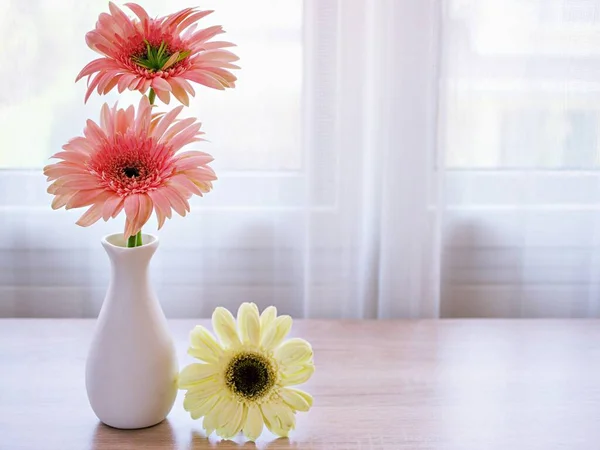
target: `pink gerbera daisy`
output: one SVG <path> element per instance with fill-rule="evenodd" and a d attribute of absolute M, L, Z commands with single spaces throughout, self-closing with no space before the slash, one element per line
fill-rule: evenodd
<path fill-rule="evenodd" d="M 174 210 L 183 217 L 190 209 L 188 199 L 194 194 L 201 195 L 210 191 L 216 177 L 213 171 L 207 164 L 214 159 L 208 154 L 197 151 L 177 152 L 185 145 L 199 140 L 201 124 L 194 118 L 176 120 L 183 106 L 178 107 L 167 113 L 152 114 L 148 98 L 143 96 L 139 104 L 137 116 L 133 105 L 126 109 L 111 108 L 105 103 L 102 108 L 100 126 L 88 119 L 84 132 L 84 137 L 76 137 L 63 146 L 63 151 L 52 156 L 63 161 L 44 167 L 44 173 L 52 183 L 47 191 L 55 196 L 52 205 L 53 210 L 65 206 L 66 209 L 91 206 L 76 223 L 82 226 L 89 226 L 102 218 L 106 220 L 116 217 L 124 208 L 126 216 L 125 238 L 136 235 L 155 210 L 159 229 Z"/>
<path fill-rule="evenodd" d="M 224 32 L 220 25 L 197 30 L 197 21 L 213 11 L 199 11 L 195 8 L 188 8 L 168 16 L 152 19 L 142 7 L 134 3 L 125 4 L 136 14 L 137 19 L 130 18 L 113 3 L 109 2 L 110 14 L 104 13 L 100 15 L 95 29 L 87 33 L 86 41 L 91 49 L 105 56 L 91 62 L 82 69 L 76 80 L 88 75 L 88 88 L 85 98 L 86 102 L 95 88 L 99 94 L 106 94 L 117 85 L 119 93 L 126 89 L 137 90 L 144 94 L 150 87 L 164 103 L 169 104 L 171 92 L 182 104 L 189 105 L 189 94 L 194 96 L 195 92 L 188 80 L 216 89 L 234 88 L 236 78 L 228 69 L 239 69 L 232 62 L 238 60 L 237 56 L 223 48 L 235 46 L 231 43 L 218 41 L 208 42 L 213 37 Z"/>

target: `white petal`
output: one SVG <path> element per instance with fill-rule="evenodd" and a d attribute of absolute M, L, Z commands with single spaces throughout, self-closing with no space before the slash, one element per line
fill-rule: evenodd
<path fill-rule="evenodd" d="M 223 438 L 228 439 L 232 438 L 238 434 L 242 427 L 242 421 L 245 411 L 245 407 L 243 403 L 234 402 L 235 406 L 233 413 L 231 413 L 226 423 L 217 430 L 217 434 Z"/>
<path fill-rule="evenodd" d="M 277 415 L 279 422 L 280 427 L 287 432 L 295 428 L 295 414 L 293 410 L 286 405 L 281 404 L 277 411 Z"/>
<path fill-rule="evenodd" d="M 273 306 L 268 306 L 262 313 L 260 317 L 260 321 L 261 333 L 265 334 L 269 327 L 270 327 L 277 316 L 277 309 Z"/>
<path fill-rule="evenodd" d="M 226 433 L 224 431 L 230 427 L 230 423 L 234 417 L 237 411 L 238 406 L 238 402 L 234 399 L 228 398 L 224 398 L 222 403 L 215 423 L 217 432 L 219 436 L 227 438 L 231 436 L 225 436 Z"/>
<path fill-rule="evenodd" d="M 275 351 L 274 355 L 281 364 L 286 366 L 297 365 L 301 365 L 309 362 L 312 360 L 313 354 L 312 348 L 308 342 L 299 338 L 292 338 L 287 341 L 282 343 Z"/>
<path fill-rule="evenodd" d="M 278 404 L 274 403 L 267 403 L 260 406 L 265 424 L 270 431 L 279 436 L 286 437 L 290 431 L 295 427 L 295 417 L 292 410 L 286 405 L 282 403 Z"/>
<path fill-rule="evenodd" d="M 309 365 L 301 366 L 300 369 L 292 373 L 282 372 L 282 376 L 281 381 L 283 386 L 287 386 L 300 384 L 305 382 L 311 377 L 315 370 L 314 365 L 310 364 Z"/>
<path fill-rule="evenodd" d="M 254 303 L 243 303 L 239 308 L 237 318 L 241 341 L 244 343 L 249 343 L 255 345 L 259 345 L 260 341 L 260 320 L 258 312 L 258 309 Z"/>
<path fill-rule="evenodd" d="M 246 421 L 243 427 L 243 433 L 249 440 L 254 441 L 261 435 L 263 428 L 263 423 L 264 425 L 262 414 L 258 406 L 251 404 L 248 408 L 247 416 Z"/>
<path fill-rule="evenodd" d="M 211 363 L 217 363 L 224 353 L 222 349 L 213 336 L 204 326 L 196 326 L 190 334 L 191 346 L 188 351 L 188 354 L 201 360 Z"/>
<path fill-rule="evenodd" d="M 285 338 L 289 332 L 292 325 L 292 321 L 291 317 L 287 315 L 283 315 L 276 318 L 272 325 L 268 329 L 265 334 L 261 339 L 261 344 L 266 350 L 275 349 Z"/>
<path fill-rule="evenodd" d="M 188 390 L 185 395 L 184 402 L 184 410 L 190 411 L 197 404 L 204 401 L 210 397 L 215 395 L 219 395 L 220 391 L 223 389 L 222 385 L 213 379 L 210 380 L 210 381 L 194 387 Z"/>
<path fill-rule="evenodd" d="M 226 347 L 239 346 L 240 342 L 237 332 L 236 323 L 231 313 L 226 309 L 222 307 L 217 307 L 213 313 L 212 318 L 212 322 L 213 328 L 220 340 L 222 345 Z"/>
<path fill-rule="evenodd" d="M 313 401 L 312 396 L 305 392 L 298 389 L 290 388 L 282 388 L 280 391 L 280 395 L 285 403 L 295 410 L 305 412 L 309 410 L 312 405 Z"/>
<path fill-rule="evenodd" d="M 217 373 L 217 367 L 212 364 L 205 364 L 195 363 L 187 366 L 182 370 L 179 376 L 179 388 L 184 389 L 192 387 L 200 383 L 204 382 L 209 378 L 213 376 Z"/>
<path fill-rule="evenodd" d="M 210 412 L 205 415 L 203 421 L 203 426 L 205 433 L 207 437 L 214 432 L 217 427 L 216 422 L 217 424 L 217 418 L 220 412 L 219 405 L 215 406 Z"/>
<path fill-rule="evenodd" d="M 214 395 L 208 398 L 202 402 L 197 403 L 193 408 L 189 409 L 190 414 L 192 419 L 196 420 L 201 417 L 205 416 L 212 410 L 217 407 L 221 399 L 218 395 Z"/>

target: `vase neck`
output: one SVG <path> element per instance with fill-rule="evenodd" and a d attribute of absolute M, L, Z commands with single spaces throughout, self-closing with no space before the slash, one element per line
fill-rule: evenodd
<path fill-rule="evenodd" d="M 104 239 L 102 243 L 110 259 L 112 271 L 112 283 L 120 289 L 138 289 L 144 286 L 148 283 L 148 270 L 150 261 L 158 246 L 158 241 L 154 236 L 144 235 L 146 244 L 139 247 L 128 248 L 111 243 L 111 235 Z M 119 236 L 112 241 L 123 238 Z"/>

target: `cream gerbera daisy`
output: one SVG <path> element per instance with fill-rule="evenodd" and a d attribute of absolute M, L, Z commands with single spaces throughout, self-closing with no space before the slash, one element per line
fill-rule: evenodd
<path fill-rule="evenodd" d="M 295 427 L 295 411 L 309 411 L 312 404 L 312 397 L 304 391 L 291 387 L 306 382 L 314 372 L 313 353 L 310 344 L 303 339 L 295 338 L 284 341 L 291 328 L 292 320 L 289 315 L 277 316 L 276 307 L 267 307 L 260 316 L 257 306 L 252 303 L 243 303 L 238 310 L 237 327 L 234 317 L 227 309 L 220 307 L 215 310 L 212 317 L 213 328 L 220 340 L 220 344 L 206 328 L 197 325 L 191 333 L 191 346 L 187 353 L 203 362 L 184 367 L 179 378 L 179 387 L 187 390 L 184 402 L 184 409 L 190 412 L 193 419 L 204 417 L 203 424 L 207 437 L 214 431 L 223 438 L 230 438 L 242 431 L 249 440 L 257 440 L 263 429 L 263 424 L 276 435 L 285 436 Z"/>

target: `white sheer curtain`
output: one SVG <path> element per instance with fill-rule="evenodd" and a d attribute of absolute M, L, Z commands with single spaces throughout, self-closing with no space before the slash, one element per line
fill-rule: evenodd
<path fill-rule="evenodd" d="M 446 157 L 445 214 L 442 304 L 442 316 L 559 317 L 597 316 L 600 299 L 598 288 L 600 270 L 598 246 L 600 186 L 598 169 L 600 161 L 600 118 L 598 108 L 600 57 L 600 3 L 596 0 L 532 0 L 528 1 L 452 0 L 445 4 L 442 89 L 444 93 L 443 124 L 440 138 Z"/>
<path fill-rule="evenodd" d="M 201 92 L 189 113 L 199 116 L 212 143 L 203 149 L 216 155 L 215 167 L 220 177 L 213 193 L 193 203 L 191 216 L 169 222 L 159 234 L 162 243 L 153 261 L 153 280 L 169 317 L 207 317 L 217 304 L 236 309 L 241 301 L 253 301 L 262 307 L 271 304 L 297 317 L 391 318 L 396 317 L 493 317 L 594 316 L 598 314 L 598 202 L 600 198 L 597 81 L 600 6 L 598 0 L 493 1 L 489 0 L 259 0 L 217 0 L 202 5 L 217 10 L 215 21 L 225 25 L 241 56 L 240 82 L 235 92 Z M 81 104 L 83 86 L 72 86 L 73 77 L 91 56 L 82 39 L 104 6 L 65 1 L 59 12 L 49 0 L 40 0 L 34 9 L 15 1 L 5 3 L 1 20 L 28 31 L 6 39 L 9 45 L 0 49 L 2 59 L 19 61 L 14 72 L 0 74 L 4 89 L 0 97 L 0 131 L 5 136 L 0 161 L 0 316 L 93 317 L 99 312 L 108 279 L 108 262 L 98 242 L 102 235 L 122 229 L 119 220 L 84 230 L 73 224 L 80 212 L 51 211 L 40 166 L 67 139 L 81 132 L 83 116 L 95 118 L 103 99 L 95 98 L 85 109 Z M 156 15 L 187 6 L 187 2 L 150 0 L 144 5 Z M 45 44 L 51 41 L 74 50 L 49 55 Z M 10 58 L 13 53 L 24 47 L 30 49 L 23 58 Z M 30 69 L 43 62 L 48 70 L 42 74 Z M 123 101 L 136 101 L 133 93 Z"/>

